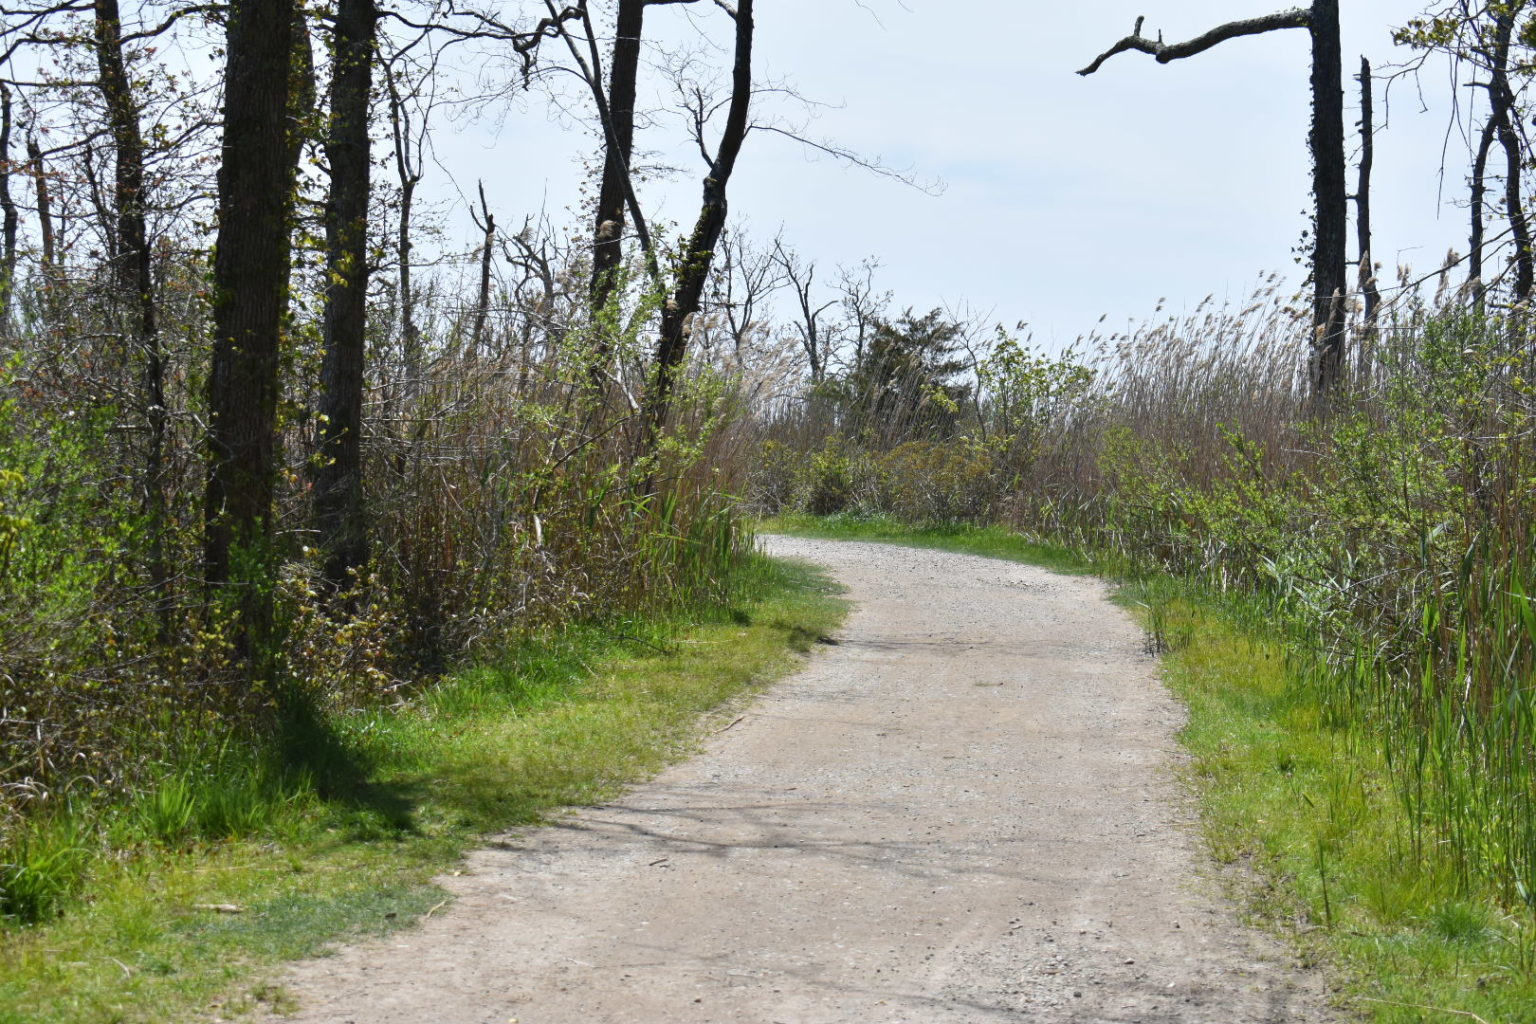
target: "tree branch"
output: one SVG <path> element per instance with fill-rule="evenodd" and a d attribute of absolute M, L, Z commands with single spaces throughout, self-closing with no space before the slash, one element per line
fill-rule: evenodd
<path fill-rule="evenodd" d="M 1309 28 L 1311 19 L 1310 10 L 1302 8 L 1294 8 L 1266 16 L 1226 23 L 1186 42 L 1170 44 L 1164 43 L 1161 38 L 1153 40 L 1140 35 L 1145 18 L 1137 18 L 1132 34 L 1122 39 L 1077 74 L 1084 76 L 1093 74 L 1109 59 L 1121 53 L 1133 50 L 1152 55 L 1159 64 L 1193 56 L 1233 38 L 1292 28 Z"/>

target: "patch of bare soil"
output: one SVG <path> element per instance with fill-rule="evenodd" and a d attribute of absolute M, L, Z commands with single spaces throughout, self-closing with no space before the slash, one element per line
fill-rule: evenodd
<path fill-rule="evenodd" d="M 1297 970 L 1275 943 L 1239 925 L 1205 869 L 1187 802 L 1173 776 L 1182 711 L 1159 684 L 1139 630 L 1106 599 L 1102 583 L 995 560 L 880 545 L 769 538 L 771 552 L 826 565 L 858 604 L 844 631 L 800 673 L 767 693 L 696 756 L 610 805 L 583 810 L 558 826 L 513 833 L 471 857 L 465 873 L 442 881 L 457 899 L 414 931 L 297 966 L 285 983 L 301 1010 L 280 1020 L 310 1024 L 715 1024 L 944 1024 L 964 1022 L 1236 1024 L 1328 1020 L 1319 977 Z"/>

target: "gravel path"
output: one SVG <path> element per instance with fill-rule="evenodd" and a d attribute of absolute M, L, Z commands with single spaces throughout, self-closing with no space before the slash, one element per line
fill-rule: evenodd
<path fill-rule="evenodd" d="M 800 673 L 768 693 L 699 755 L 608 805 L 583 811 L 556 827 L 514 833 L 471 857 L 466 873 L 443 881 L 458 899 L 415 930 L 298 966 L 286 983 L 301 1010 L 280 1020 L 319 1024 L 717 1024 L 978 1024 L 982 1022 L 1239 1024 L 1326 1020 L 1318 977 L 1291 968 L 1276 945 L 1239 925 L 1203 873 L 1189 810 L 1171 774 L 1182 711 L 1158 684 L 1138 629 L 1106 599 L 1102 583 L 994 560 L 880 545 L 769 538 L 770 551 L 826 565 L 858 604 L 844 631 Z"/>

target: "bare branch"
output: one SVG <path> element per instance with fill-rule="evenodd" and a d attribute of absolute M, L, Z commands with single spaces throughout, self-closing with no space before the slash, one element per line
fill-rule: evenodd
<path fill-rule="evenodd" d="M 1077 74 L 1084 76 L 1093 74 L 1109 59 L 1121 53 L 1134 50 L 1152 55 L 1159 64 L 1191 57 L 1230 39 L 1284 29 L 1310 27 L 1311 12 L 1303 8 L 1295 8 L 1265 16 L 1225 23 L 1187 42 L 1170 44 L 1163 42 L 1160 36 L 1155 41 L 1140 35 L 1145 18 L 1137 18 L 1132 34 L 1122 39 Z"/>
<path fill-rule="evenodd" d="M 811 150 L 915 189 L 923 194 L 936 197 L 945 194 L 948 185 L 942 180 L 919 181 L 914 171 L 897 169 L 885 165 L 879 157 L 871 158 L 827 140 L 814 139 L 794 129 L 771 123 L 754 123 L 750 130 L 775 134 L 788 138 Z"/>

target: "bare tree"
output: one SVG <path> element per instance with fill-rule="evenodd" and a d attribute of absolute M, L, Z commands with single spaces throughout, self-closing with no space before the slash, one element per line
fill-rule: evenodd
<path fill-rule="evenodd" d="M 1359 80 L 1361 91 L 1361 146 L 1356 193 L 1357 219 L 1358 288 L 1363 298 L 1362 315 L 1357 338 L 1356 365 L 1357 380 L 1369 381 L 1377 333 L 1377 320 L 1381 299 L 1376 279 L 1372 248 L 1371 192 L 1374 163 L 1374 115 L 1372 70 L 1369 60 L 1362 56 Z"/>
<path fill-rule="evenodd" d="M 1361 147 L 1355 196 L 1357 212 L 1358 289 L 1363 297 L 1363 305 L 1357 365 L 1362 375 L 1367 372 L 1371 346 L 1375 333 L 1380 296 L 1376 281 L 1372 256 L 1371 188 L 1374 165 L 1374 114 L 1372 69 L 1369 60 L 1362 56 L 1359 80 L 1361 91 L 1361 118 L 1360 123 Z"/>
<path fill-rule="evenodd" d="M 823 321 L 823 316 L 840 302 L 836 297 L 819 304 L 813 296 L 817 269 L 814 262 L 805 262 L 795 252 L 784 245 L 781 239 L 776 239 L 773 257 L 794 296 L 797 315 L 794 328 L 804 354 L 812 387 L 818 386 L 825 380 L 831 355 L 831 343 L 835 335 Z"/>
<path fill-rule="evenodd" d="M 632 161 L 635 128 L 637 85 L 641 53 L 645 9 L 651 6 L 695 2 L 691 0 L 619 0 L 606 95 L 601 88 L 602 72 L 599 56 L 594 46 L 588 58 L 604 134 L 604 161 L 593 225 L 593 261 L 590 293 L 594 310 L 604 309 L 617 285 L 617 271 L 621 265 L 625 215 L 633 195 Z M 589 41 L 593 39 L 591 21 L 581 4 Z M 643 234 L 646 230 L 644 218 L 636 214 L 636 226 Z"/>
<path fill-rule="evenodd" d="M 425 159 L 431 113 L 435 103 L 435 84 L 438 52 L 433 50 L 426 67 L 419 74 L 411 75 L 404 64 L 410 47 L 401 47 L 393 53 L 383 69 L 399 205 L 395 227 L 398 299 L 400 305 L 402 361 L 406 396 L 414 395 L 422 375 L 421 327 L 417 315 L 417 296 L 414 280 L 414 221 L 416 193 L 425 175 Z"/>
<path fill-rule="evenodd" d="M 1196 55 L 1230 39 L 1288 29 L 1307 29 L 1312 39 L 1312 118 L 1310 140 L 1313 164 L 1313 192 L 1315 204 L 1314 245 L 1311 267 L 1313 295 L 1313 345 L 1311 376 L 1314 397 L 1323 398 L 1338 384 L 1343 366 L 1345 328 L 1347 197 L 1341 53 L 1338 0 L 1315 0 L 1309 8 L 1296 8 L 1260 17 L 1225 23 L 1191 40 L 1172 44 L 1140 34 L 1144 19 L 1138 18 L 1132 34 L 1120 40 L 1078 73 L 1092 75 L 1111 57 L 1127 51 L 1144 52 L 1164 64 Z"/>
<path fill-rule="evenodd" d="M 51 194 L 43 151 L 35 135 L 29 134 L 26 141 L 29 173 L 33 176 L 41 247 L 40 257 L 42 270 L 45 281 L 51 279 L 56 266 L 56 239 Z"/>
<path fill-rule="evenodd" d="M 494 215 L 489 209 L 482 182 L 477 182 L 480 210 L 478 214 L 471 208 L 471 217 L 475 225 L 482 232 L 482 242 L 480 250 L 480 270 L 476 304 L 470 340 L 470 356 L 479 356 L 484 350 L 487 321 L 490 310 L 493 257 L 495 253 L 496 225 Z"/>
<path fill-rule="evenodd" d="M 1511 78 L 1512 71 L 1529 75 L 1529 60 L 1513 58 L 1512 51 L 1517 41 L 1527 46 L 1526 31 L 1518 23 L 1529 7 L 1528 0 L 1454 0 L 1394 31 L 1394 40 L 1419 50 L 1444 53 L 1451 59 L 1453 75 L 1466 65 L 1476 77 L 1469 83 L 1482 89 L 1489 99 L 1489 109 L 1476 136 L 1469 179 L 1470 227 L 1467 283 L 1475 304 L 1481 309 L 1489 285 L 1486 277 L 1489 164 L 1496 144 L 1503 152 L 1505 159 L 1502 205 L 1513 247 L 1510 262 L 1512 268 L 1511 297 L 1517 303 L 1529 302 L 1536 284 L 1536 268 L 1529 218 L 1524 207 L 1523 178 L 1529 148 L 1525 139 L 1521 103 Z"/>
<path fill-rule="evenodd" d="M 853 349 L 849 362 L 855 364 L 864 359 L 869 341 L 878 325 L 886 320 L 892 297 L 890 292 L 876 292 L 874 282 L 874 275 L 879 266 L 878 261 L 868 257 L 855 268 L 843 267 L 839 269 L 840 300 L 847 332 L 851 334 Z"/>

